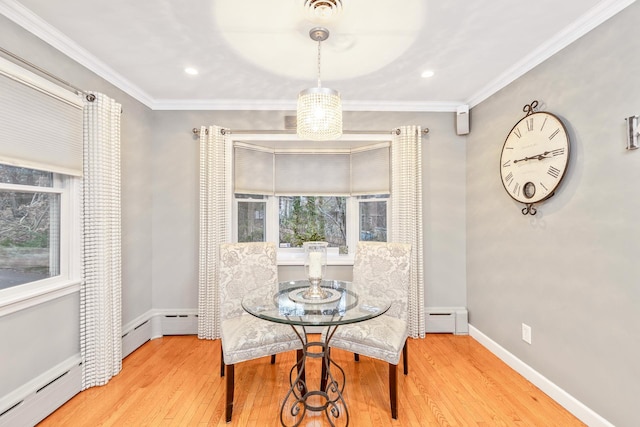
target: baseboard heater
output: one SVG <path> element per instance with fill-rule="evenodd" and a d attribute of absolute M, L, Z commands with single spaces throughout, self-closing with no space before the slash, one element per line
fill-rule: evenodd
<path fill-rule="evenodd" d="M 458 335 L 468 335 L 468 314 L 466 308 L 462 307 L 430 307 L 426 309 L 425 319 L 426 333 L 452 333 Z"/>
<path fill-rule="evenodd" d="M 47 376 L 60 369 L 61 365 L 38 377 L 24 387 L 32 388 L 39 382 L 44 384 L 11 405 L 0 414 L 0 427 L 9 427 L 33 425 L 37 424 L 81 391 L 81 379 L 82 367 L 75 357 L 70 363 L 74 365 L 71 369 L 63 368 L 63 372 L 59 374 L 52 380 L 47 380 Z M 14 395 L 19 395 L 21 390 L 18 390 Z M 69 365 L 69 361 L 64 364 Z"/>

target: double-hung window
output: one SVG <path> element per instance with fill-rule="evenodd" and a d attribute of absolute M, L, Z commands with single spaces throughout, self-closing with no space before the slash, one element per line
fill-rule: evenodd
<path fill-rule="evenodd" d="M 83 117 L 83 102 L 80 96 L 50 82 L 0 57 L 0 316 L 74 291 L 78 287 L 80 274 L 79 249 L 80 220 L 79 211 L 79 186 L 82 173 Z"/>
<path fill-rule="evenodd" d="M 73 178 L 60 174 L 0 164 L 0 290 L 28 283 L 47 280 L 54 281 L 70 277 L 70 237 L 74 234 L 69 231 L 71 219 L 71 190 Z"/>
<path fill-rule="evenodd" d="M 234 239 L 239 242 L 262 241 L 272 241 L 277 243 L 280 253 L 296 253 L 305 241 L 328 241 L 331 254 L 349 254 L 359 240 L 386 241 L 388 234 L 387 225 L 391 199 L 390 189 L 389 142 L 375 142 L 342 149 L 310 150 L 279 150 L 272 147 L 246 144 L 234 144 L 234 188 L 233 231 Z"/>

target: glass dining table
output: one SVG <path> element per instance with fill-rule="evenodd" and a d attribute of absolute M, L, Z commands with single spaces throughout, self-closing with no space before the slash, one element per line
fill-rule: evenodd
<path fill-rule="evenodd" d="M 331 426 L 349 424 L 349 415 L 343 393 L 346 382 L 345 371 L 331 358 L 330 341 L 337 328 L 341 325 L 360 322 L 382 315 L 388 310 L 390 305 L 381 294 L 375 294 L 364 286 L 359 286 L 351 282 L 334 280 L 323 280 L 321 287 L 326 293 L 323 298 L 308 298 L 305 293 L 310 286 L 307 280 L 280 282 L 277 289 L 269 288 L 259 288 L 244 297 L 242 303 L 244 309 L 252 315 L 268 321 L 291 325 L 303 345 L 303 357 L 292 366 L 289 375 L 290 388 L 284 398 L 280 411 L 280 420 L 283 426 L 288 426 L 287 421 L 293 419 L 293 426 L 299 426 L 308 411 L 324 412 Z M 305 369 L 307 358 L 322 358 L 322 369 L 320 387 L 316 390 L 310 389 L 306 381 Z M 325 327 L 321 340 L 309 341 L 310 335 L 317 336 L 309 331 L 313 327 Z"/>

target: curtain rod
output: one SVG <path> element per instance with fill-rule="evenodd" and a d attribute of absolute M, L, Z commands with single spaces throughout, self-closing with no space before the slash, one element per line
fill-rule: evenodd
<path fill-rule="evenodd" d="M 228 130 L 222 129 L 221 132 L 223 135 L 227 134 L 295 134 L 297 130 Z M 344 130 L 342 134 L 393 134 L 400 135 L 400 129 L 395 129 L 393 130 Z M 197 128 L 193 128 L 191 132 L 195 135 L 199 135 L 201 130 Z M 422 128 L 422 133 L 426 135 L 429 133 L 429 128 Z M 208 134 L 208 129 L 205 129 L 205 133 Z"/>
<path fill-rule="evenodd" d="M 86 96 L 87 101 L 92 102 L 95 100 L 95 95 L 87 92 L 54 75 L 46 70 L 36 65 L 13 53 L 1 47 L 0 46 L 0 51 L 14 59 L 24 64 L 53 79 L 59 83 L 75 90 L 77 94 L 82 94 Z"/>

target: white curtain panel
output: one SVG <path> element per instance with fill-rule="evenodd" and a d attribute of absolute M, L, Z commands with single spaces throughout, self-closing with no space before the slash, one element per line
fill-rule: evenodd
<path fill-rule="evenodd" d="M 223 135 L 223 128 L 217 126 L 201 127 L 200 134 L 200 207 L 199 211 L 200 223 L 199 249 L 198 338 L 203 339 L 215 339 L 220 338 L 220 310 L 218 268 L 219 248 L 221 243 L 230 241 L 231 205 L 232 187 L 232 141 Z"/>
<path fill-rule="evenodd" d="M 122 369 L 121 272 L 121 217 L 120 104 L 100 93 L 95 93 L 95 101 L 85 103 L 84 110 L 82 198 L 81 210 L 82 228 L 81 242 L 83 279 L 80 296 L 81 324 L 82 388 L 104 385 Z"/>
<path fill-rule="evenodd" d="M 412 248 L 408 315 L 409 335 L 414 338 L 424 338 L 426 331 L 425 323 L 424 292 L 422 206 L 422 167 L 421 130 L 420 126 L 404 126 L 399 128 L 399 133 L 395 134 L 391 147 L 392 167 L 392 206 L 391 210 L 392 232 L 391 241 L 410 244 Z"/>

